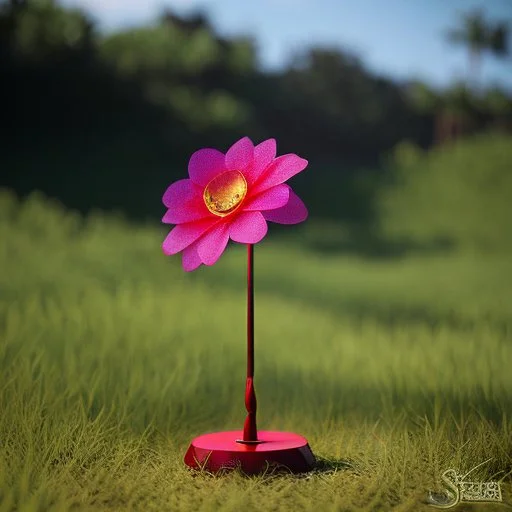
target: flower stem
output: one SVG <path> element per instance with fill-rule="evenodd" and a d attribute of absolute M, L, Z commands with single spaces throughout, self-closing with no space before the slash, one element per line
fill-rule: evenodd
<path fill-rule="evenodd" d="M 254 377 L 254 248 L 253 244 L 248 244 L 247 294 L 247 373 L 245 399 L 245 406 L 248 413 L 244 424 L 243 439 L 244 442 L 258 442 L 256 420 L 256 416 L 257 404 L 253 381 Z"/>

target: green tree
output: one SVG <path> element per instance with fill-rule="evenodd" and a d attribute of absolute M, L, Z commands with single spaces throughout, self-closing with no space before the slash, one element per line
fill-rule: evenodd
<path fill-rule="evenodd" d="M 238 75 L 252 72 L 255 67 L 255 51 L 250 41 L 242 38 L 226 41 L 219 38 L 203 15 L 197 14 L 183 19 L 166 10 L 156 25 L 129 29 L 109 36 L 101 41 L 99 47 L 101 56 L 123 76 L 136 80 L 141 86 L 147 99 L 157 106 L 162 107 L 186 125 L 190 131 L 204 134 L 205 130 L 230 129 L 242 129 L 242 124 L 251 119 L 251 108 L 231 85 L 239 81 Z"/>
<path fill-rule="evenodd" d="M 512 132 L 512 97 L 503 90 L 497 87 L 493 87 L 486 91 L 485 95 L 480 99 L 481 109 L 488 119 L 490 127 L 495 130 L 505 132 Z"/>
<path fill-rule="evenodd" d="M 413 82 L 409 89 L 409 97 L 414 108 L 419 114 L 428 116 L 432 119 L 433 127 L 433 137 L 434 143 L 439 144 L 454 140 L 473 131 L 477 125 L 478 111 L 479 104 L 476 97 L 464 83 L 456 83 L 443 91 L 438 91 L 421 82 Z"/>
<path fill-rule="evenodd" d="M 449 30 L 448 35 L 448 40 L 454 44 L 461 44 L 467 47 L 469 51 L 469 72 L 472 79 L 476 84 L 480 74 L 481 62 L 482 56 L 485 51 L 489 52 L 495 56 L 502 58 L 508 55 L 508 34 L 509 28 L 507 22 L 502 22 L 492 23 L 486 20 L 482 10 L 476 10 L 461 14 L 460 24 L 459 27 Z"/>
<path fill-rule="evenodd" d="M 375 154 L 396 144 L 411 126 L 405 95 L 402 90 L 389 80 L 371 75 L 357 57 L 335 48 L 314 48 L 296 57 L 291 68 L 283 74 L 281 82 L 285 97 L 278 108 L 286 112 L 283 117 L 288 123 L 287 132 L 296 140 L 310 139 L 316 146 L 315 151 L 322 155 L 334 157 L 333 153 L 358 155 Z M 290 118 L 297 120 L 289 123 Z"/>
<path fill-rule="evenodd" d="M 76 51 L 92 47 L 93 29 L 92 22 L 84 12 L 78 9 L 66 9 L 59 6 L 53 0 L 24 1 L 11 1 L 7 15 L 10 19 L 10 44 L 15 51 L 28 58 L 40 61 L 50 59 L 67 51 Z"/>

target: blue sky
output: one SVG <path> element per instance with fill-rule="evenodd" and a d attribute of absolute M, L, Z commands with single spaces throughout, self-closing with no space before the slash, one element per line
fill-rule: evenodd
<path fill-rule="evenodd" d="M 312 45 L 324 45 L 345 48 L 359 55 L 367 67 L 380 74 L 399 79 L 419 78 L 437 86 L 444 86 L 457 79 L 463 79 L 467 73 L 468 62 L 466 50 L 449 45 L 444 38 L 446 29 L 456 24 L 460 12 L 482 7 L 489 20 L 507 19 L 512 24 L 512 0 L 334 0 L 75 0 L 62 0 L 61 4 L 81 7 L 94 16 L 102 29 L 108 31 L 152 22 L 165 5 L 180 14 L 185 14 L 201 9 L 207 13 L 218 32 L 223 35 L 252 35 L 257 45 L 259 58 L 263 68 L 278 68 L 285 65 L 294 53 Z M 491 56 L 484 57 L 481 72 L 481 85 L 500 84 L 512 90 L 512 54 L 503 63 Z"/>

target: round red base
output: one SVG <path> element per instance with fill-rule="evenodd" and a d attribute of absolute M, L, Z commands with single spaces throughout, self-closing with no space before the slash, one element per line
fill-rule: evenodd
<path fill-rule="evenodd" d="M 238 442 L 243 436 L 243 430 L 220 432 L 202 435 L 194 439 L 186 453 L 184 460 L 187 465 L 195 469 L 204 469 L 211 472 L 239 467 L 247 474 L 257 474 L 274 467 L 285 469 L 294 473 L 306 472 L 313 468 L 316 461 L 306 439 L 299 435 L 288 432 L 266 431 L 258 431 L 258 437 L 259 443 L 247 444 Z"/>

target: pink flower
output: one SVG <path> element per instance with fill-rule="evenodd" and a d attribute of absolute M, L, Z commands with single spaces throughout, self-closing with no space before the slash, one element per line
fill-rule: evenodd
<path fill-rule="evenodd" d="M 193 271 L 202 264 L 213 265 L 224 251 L 230 238 L 237 243 L 254 244 L 262 240 L 267 233 L 267 221 L 285 224 L 297 224 L 307 219 L 308 212 L 303 202 L 284 182 L 304 169 L 308 162 L 294 154 L 287 154 L 276 158 L 276 140 L 269 139 L 255 146 L 247 136 L 232 145 L 225 155 L 218 150 L 206 148 L 195 152 L 191 157 L 188 165 L 189 179 L 182 179 L 170 185 L 163 196 L 163 202 L 168 210 L 161 221 L 176 225 L 163 242 L 163 252 L 169 256 L 183 251 L 182 264 L 186 271 Z"/>

